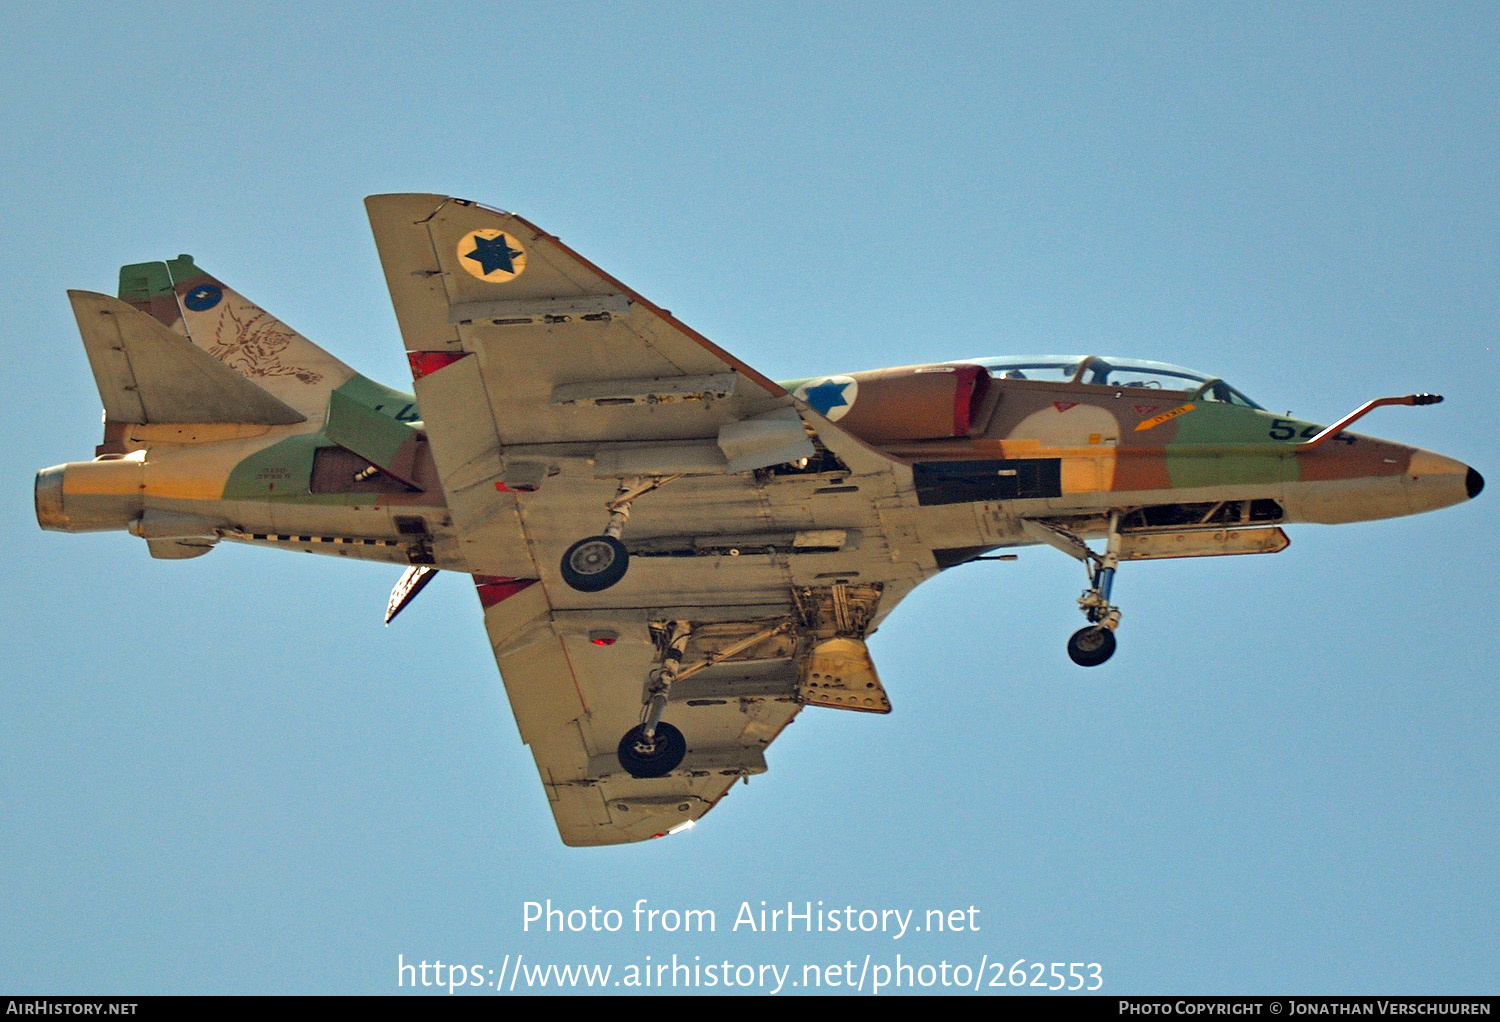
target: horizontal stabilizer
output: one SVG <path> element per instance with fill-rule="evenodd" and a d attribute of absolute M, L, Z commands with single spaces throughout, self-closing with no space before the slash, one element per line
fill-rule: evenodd
<path fill-rule="evenodd" d="M 114 297 L 90 292 L 70 291 L 69 295 L 108 420 L 127 423 L 223 423 L 279 425 L 305 421 L 306 417 L 149 315 Z"/>

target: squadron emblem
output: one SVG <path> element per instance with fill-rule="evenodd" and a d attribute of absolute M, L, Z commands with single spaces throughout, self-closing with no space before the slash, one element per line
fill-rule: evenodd
<path fill-rule="evenodd" d="M 209 284 L 201 284 L 189 290 L 184 296 L 183 302 L 189 310 L 197 312 L 208 311 L 217 305 L 222 298 L 222 289 L 215 285 Z"/>

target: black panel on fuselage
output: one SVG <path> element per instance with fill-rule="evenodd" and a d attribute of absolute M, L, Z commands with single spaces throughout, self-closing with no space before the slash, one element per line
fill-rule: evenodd
<path fill-rule="evenodd" d="M 1060 479 L 1060 459 L 1038 459 L 971 460 L 917 463 L 913 468 L 915 487 L 920 505 L 931 505 L 1055 497 L 1061 496 Z"/>

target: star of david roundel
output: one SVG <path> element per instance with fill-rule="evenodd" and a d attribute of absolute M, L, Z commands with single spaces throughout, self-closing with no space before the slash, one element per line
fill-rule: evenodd
<path fill-rule="evenodd" d="M 460 265 L 474 277 L 491 283 L 503 283 L 515 279 L 525 270 L 526 254 L 519 238 L 497 229 L 483 229 L 469 232 L 461 238 L 456 249 Z"/>
<path fill-rule="evenodd" d="M 803 384 L 794 391 L 794 396 L 808 404 L 831 421 L 836 421 L 844 416 L 852 407 L 857 396 L 858 384 L 851 376 L 834 376 L 815 379 Z"/>

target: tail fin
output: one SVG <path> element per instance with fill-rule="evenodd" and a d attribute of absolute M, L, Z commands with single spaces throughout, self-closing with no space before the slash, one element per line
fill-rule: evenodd
<path fill-rule="evenodd" d="M 330 394 L 356 376 L 351 368 L 237 292 L 197 267 L 188 254 L 171 261 L 122 266 L 120 277 L 120 298 L 174 331 L 188 335 L 193 343 L 306 418 L 320 419 L 326 414 Z"/>
<path fill-rule="evenodd" d="M 418 419 L 414 396 L 371 381 L 196 265 L 189 254 L 169 261 L 126 265 L 120 269 L 120 297 L 123 302 L 148 315 L 168 329 L 186 337 L 203 350 L 307 419 L 322 421 L 329 412 L 334 391 L 372 411 L 408 424 Z"/>

